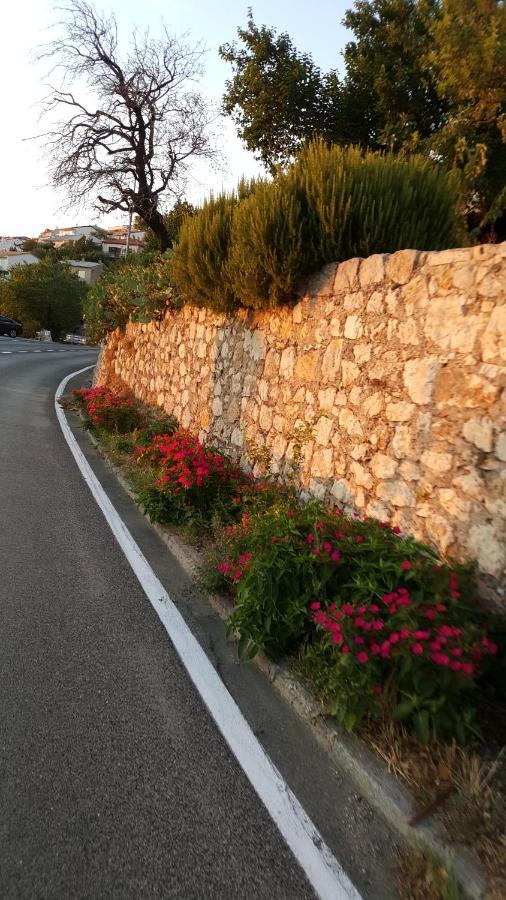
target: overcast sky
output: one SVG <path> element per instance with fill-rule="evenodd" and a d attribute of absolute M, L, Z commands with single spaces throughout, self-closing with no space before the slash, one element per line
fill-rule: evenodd
<path fill-rule="evenodd" d="M 44 82 L 47 65 L 31 63 L 31 53 L 37 45 L 48 40 L 51 34 L 48 30 L 60 18 L 55 0 L 24 0 L 3 4 L 1 21 L 0 83 L 1 87 L 0 192 L 0 235 L 37 235 L 44 227 L 57 225 L 99 223 L 110 225 L 122 220 L 117 216 L 101 219 L 89 208 L 66 212 L 60 210 L 66 198 L 55 193 L 48 183 L 46 165 L 40 144 L 26 139 L 44 129 L 38 121 L 37 103 L 45 93 Z M 226 0 L 102 0 L 95 5 L 106 12 L 115 11 L 119 24 L 120 38 L 126 39 L 133 26 L 158 32 L 162 19 L 175 33 L 189 32 L 192 40 L 203 40 L 208 50 L 202 88 L 210 98 L 220 101 L 226 77 L 230 76 L 231 68 L 218 57 L 218 46 L 235 39 L 237 26 L 246 23 L 248 5 L 252 6 L 256 24 L 266 24 L 288 32 L 299 50 L 310 52 L 321 69 L 342 68 L 341 52 L 348 36 L 340 23 L 346 9 L 353 5 L 351 0 Z M 188 194 L 192 202 L 199 202 L 211 189 L 234 186 L 242 174 L 249 176 L 260 170 L 252 155 L 243 148 L 230 121 L 224 120 L 220 125 L 225 153 L 225 170 L 216 174 L 201 166 L 194 172 Z"/>

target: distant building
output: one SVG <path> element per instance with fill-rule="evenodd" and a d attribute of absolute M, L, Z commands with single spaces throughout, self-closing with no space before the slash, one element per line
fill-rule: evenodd
<path fill-rule="evenodd" d="M 95 243 L 100 244 L 102 240 L 103 231 L 95 226 L 88 225 L 84 226 L 77 225 L 63 228 L 46 229 L 38 236 L 37 240 L 42 243 L 52 243 L 57 248 L 70 241 L 76 241 L 84 237 L 95 242 Z"/>
<path fill-rule="evenodd" d="M 102 252 L 113 258 L 118 258 L 126 256 L 127 237 L 118 238 L 109 234 L 102 239 Z M 130 241 L 129 251 L 131 255 L 141 252 L 144 248 L 144 242 L 133 237 Z"/>
<path fill-rule="evenodd" d="M 21 265 L 28 265 L 35 264 L 39 262 L 38 258 L 29 252 L 4 250 L 0 250 L 0 278 L 7 278 L 14 267 Z"/>
<path fill-rule="evenodd" d="M 92 285 L 96 282 L 104 270 L 105 267 L 103 263 L 94 261 L 74 260 L 68 260 L 68 264 L 73 272 L 81 279 L 85 281 L 87 284 Z"/>
<path fill-rule="evenodd" d="M 24 242 L 30 238 L 23 236 L 0 236 L 0 251 L 5 250 L 17 249 L 21 247 Z"/>

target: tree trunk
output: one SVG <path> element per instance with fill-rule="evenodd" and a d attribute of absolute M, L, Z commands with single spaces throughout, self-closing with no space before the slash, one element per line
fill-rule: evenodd
<path fill-rule="evenodd" d="M 159 243 L 160 251 L 165 252 L 170 246 L 170 241 L 168 231 L 162 214 L 157 210 L 153 210 L 146 211 L 139 206 L 135 208 L 135 212 L 140 216 L 143 221 L 154 233 Z"/>

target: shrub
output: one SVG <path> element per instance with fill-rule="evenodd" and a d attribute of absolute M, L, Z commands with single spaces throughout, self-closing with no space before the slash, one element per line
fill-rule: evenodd
<path fill-rule="evenodd" d="M 102 429 L 122 434 L 128 433 L 139 427 L 143 420 L 141 415 L 133 399 L 104 386 L 88 389 L 76 390 L 71 393 L 81 408 L 87 427 L 98 430 Z"/>
<path fill-rule="evenodd" d="M 147 446 L 137 448 L 135 455 L 137 460 L 155 467 L 157 474 L 153 483 L 147 485 L 139 495 L 140 503 L 152 520 L 166 523 L 183 524 L 198 519 L 205 528 L 213 520 L 232 521 L 238 517 L 242 495 L 257 490 L 253 479 L 215 450 L 203 446 L 196 437 L 183 430 L 171 435 L 156 436 Z"/>
<path fill-rule="evenodd" d="M 405 157 L 393 154 L 327 145 L 322 141 L 315 141 L 305 147 L 286 172 L 278 174 L 273 181 L 259 181 L 234 195 L 208 201 L 200 212 L 184 223 L 172 262 L 173 278 L 180 296 L 185 302 L 228 310 L 235 302 L 247 307 L 271 307 L 294 299 L 300 290 L 303 279 L 328 262 L 407 248 L 434 250 L 465 244 L 465 233 L 459 215 L 459 182 L 443 166 L 419 156 Z"/>
<path fill-rule="evenodd" d="M 210 307 L 219 311 L 227 311 L 233 307 L 234 297 L 229 277 L 228 257 L 233 215 L 236 207 L 240 200 L 247 198 L 254 188 L 254 182 L 241 181 L 237 191 L 231 194 L 222 194 L 205 201 L 203 206 L 195 215 L 186 218 L 183 222 L 171 263 L 171 273 L 179 297 L 185 302 L 193 305 Z"/>
<path fill-rule="evenodd" d="M 164 254 L 156 253 L 145 253 L 134 256 L 125 261 L 119 261 L 106 271 L 89 291 L 85 305 L 89 336 L 92 341 L 102 340 L 107 333 L 117 327 L 125 324 L 130 320 L 137 322 L 147 322 L 159 315 L 173 302 L 169 265 L 170 251 Z"/>
<path fill-rule="evenodd" d="M 414 727 L 421 741 L 431 736 L 464 738 L 472 727 L 474 679 L 496 647 L 486 636 L 483 613 L 475 599 L 473 569 L 469 566 L 449 567 L 440 563 L 434 552 L 410 538 L 404 538 L 384 523 L 327 513 L 316 502 L 300 507 L 280 507 L 260 516 L 252 516 L 228 535 L 228 546 L 216 569 L 235 596 L 235 607 L 228 626 L 240 635 L 239 653 L 248 659 L 261 649 L 273 657 L 301 651 L 305 669 L 335 714 L 349 729 L 357 726 L 364 717 L 391 716 Z"/>

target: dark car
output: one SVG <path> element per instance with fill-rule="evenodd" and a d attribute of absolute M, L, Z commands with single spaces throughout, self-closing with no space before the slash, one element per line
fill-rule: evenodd
<path fill-rule="evenodd" d="M 0 316 L 0 334 L 8 335 L 13 338 L 17 336 L 22 333 L 22 324 L 14 319 L 1 315 Z"/>

